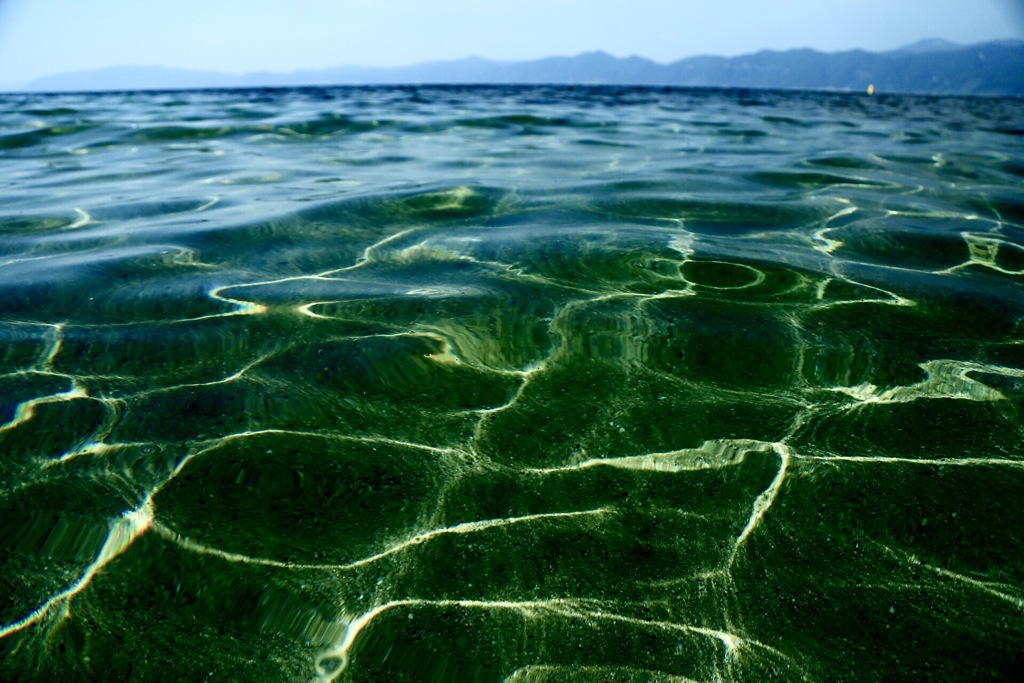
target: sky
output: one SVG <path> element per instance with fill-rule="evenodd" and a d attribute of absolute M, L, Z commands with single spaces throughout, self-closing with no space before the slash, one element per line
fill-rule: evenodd
<path fill-rule="evenodd" d="M 0 84 L 20 84 L 45 75 L 121 65 L 178 67 L 235 73 L 324 68 L 346 65 L 395 66 L 475 55 L 498 60 L 521 60 L 602 50 L 617 56 L 639 55 L 664 63 L 699 54 L 737 55 L 767 49 L 810 47 L 829 52 L 860 48 L 878 52 L 934 37 L 965 44 L 995 39 L 1024 38 L 1024 0 L 141 0 L 0 0 Z"/>

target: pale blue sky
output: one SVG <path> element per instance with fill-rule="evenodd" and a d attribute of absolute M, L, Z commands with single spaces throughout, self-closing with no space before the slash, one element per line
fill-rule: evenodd
<path fill-rule="evenodd" d="M 1024 36 L 1024 0 L 286 0 L 0 0 L 0 84 L 13 84 L 56 73 L 116 65 L 155 65 L 236 72 L 276 71 L 349 65 L 388 66 L 477 55 L 495 59 L 520 60 L 601 49 L 618 56 L 638 54 L 664 63 L 696 54 L 734 55 L 759 50 L 810 47 L 831 52 L 859 47 L 871 50 L 891 49 L 932 36 L 963 43 Z"/>

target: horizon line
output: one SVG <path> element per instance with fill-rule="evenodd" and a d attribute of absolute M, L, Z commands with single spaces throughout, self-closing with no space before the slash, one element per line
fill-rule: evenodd
<path fill-rule="evenodd" d="M 764 53 L 813 52 L 825 55 L 834 55 L 855 52 L 870 54 L 883 54 L 902 51 L 927 44 L 941 45 L 948 50 L 967 49 L 978 46 L 1000 43 L 1013 43 L 1024 46 L 1024 38 L 1016 37 L 997 38 L 971 43 L 959 43 L 936 37 L 927 37 L 895 48 L 880 50 L 870 50 L 863 48 L 851 48 L 827 51 L 807 46 L 797 46 L 780 49 L 767 47 L 734 54 L 712 53 L 697 53 L 679 57 L 670 61 L 662 61 L 636 53 L 620 56 L 600 47 L 570 54 L 562 53 L 517 59 L 504 59 L 484 56 L 476 53 L 459 57 L 427 59 L 395 65 L 381 65 L 353 63 L 303 67 L 286 70 L 275 70 L 271 68 L 260 68 L 243 71 L 225 70 L 214 67 L 210 68 L 159 64 L 122 63 L 57 72 L 35 77 L 23 82 L 0 84 L 0 88 L 30 85 L 35 82 L 58 77 L 120 69 L 144 69 L 201 73 L 240 77 L 265 74 L 282 75 L 340 69 L 397 70 L 428 65 L 447 64 L 474 60 L 496 64 L 521 64 L 552 59 L 571 59 L 589 55 L 605 55 L 618 60 L 640 59 L 661 66 L 669 66 L 685 60 L 705 57 L 731 59 Z"/>

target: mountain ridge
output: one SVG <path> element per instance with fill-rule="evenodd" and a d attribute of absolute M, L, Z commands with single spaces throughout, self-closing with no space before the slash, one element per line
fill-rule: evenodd
<path fill-rule="evenodd" d="M 29 92 L 68 92 L 72 91 L 200 89 L 205 88 L 421 84 L 560 84 L 767 88 L 850 91 L 863 92 L 871 83 L 877 92 L 1010 96 L 1024 96 L 1024 40 L 1001 40 L 965 46 L 938 39 L 927 39 L 886 53 L 855 50 L 827 53 L 807 48 L 780 51 L 767 50 L 736 56 L 699 55 L 664 64 L 636 55 L 620 58 L 599 50 L 571 56 L 551 56 L 529 61 L 500 61 L 474 56 L 456 60 L 427 62 L 398 67 L 345 66 L 287 72 L 254 72 L 239 74 L 176 68 L 135 66 L 113 67 L 61 74 L 38 79 L 12 91 Z"/>

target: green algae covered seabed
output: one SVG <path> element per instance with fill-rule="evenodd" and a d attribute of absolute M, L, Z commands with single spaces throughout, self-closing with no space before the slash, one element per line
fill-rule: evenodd
<path fill-rule="evenodd" d="M 819 681 L 1013 681 L 1024 675 L 1024 198 L 1024 102 L 1001 100 L 699 90 L 435 87 L 2 96 L 0 103 L 0 681 L 377 681 L 533 683 Z"/>

